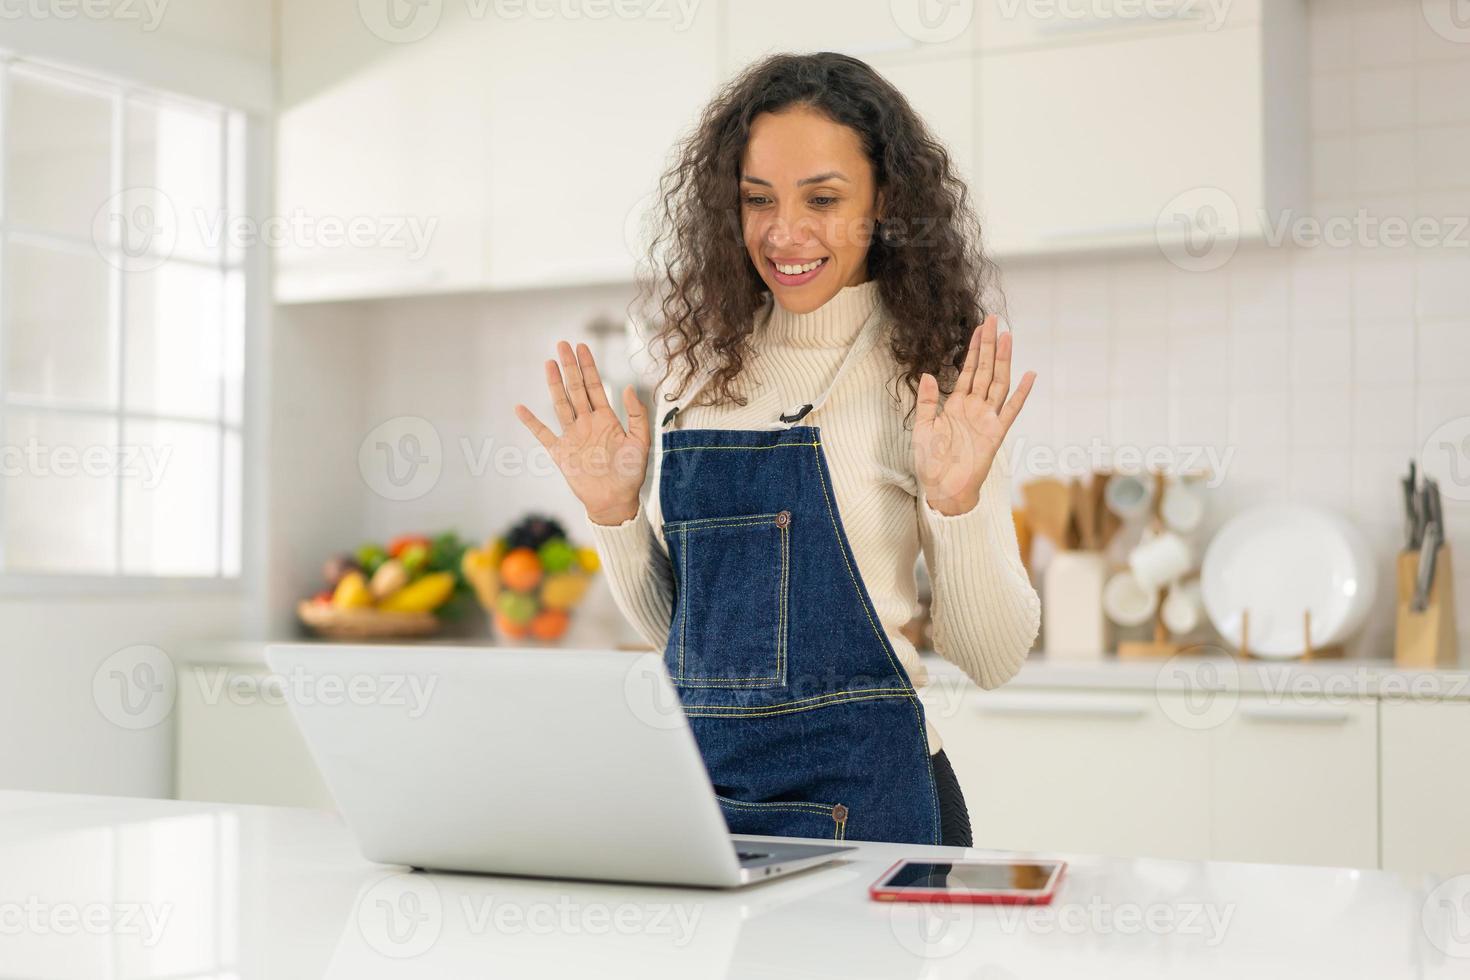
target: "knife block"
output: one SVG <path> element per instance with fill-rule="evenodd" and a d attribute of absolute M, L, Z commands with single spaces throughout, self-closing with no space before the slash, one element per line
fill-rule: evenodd
<path fill-rule="evenodd" d="M 1397 560 L 1397 612 L 1394 660 L 1397 666 L 1417 668 L 1451 667 L 1457 665 L 1457 639 L 1452 576 L 1452 556 L 1449 544 L 1442 544 L 1436 556 L 1433 578 L 1425 611 L 1416 612 L 1411 608 L 1417 573 L 1419 551 L 1400 551 Z"/>

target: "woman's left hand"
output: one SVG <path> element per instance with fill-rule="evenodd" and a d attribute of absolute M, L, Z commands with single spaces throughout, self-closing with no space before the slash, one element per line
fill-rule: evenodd
<path fill-rule="evenodd" d="M 940 413 L 938 379 L 925 372 L 919 381 L 913 444 L 916 475 L 930 506 L 941 514 L 955 515 L 967 512 L 976 506 L 983 483 L 1009 429 L 1024 404 L 1035 379 L 1035 372 L 1026 372 L 1008 399 L 1013 341 L 1009 331 L 997 337 L 997 319 L 991 314 L 973 333 L 961 374 Z"/>

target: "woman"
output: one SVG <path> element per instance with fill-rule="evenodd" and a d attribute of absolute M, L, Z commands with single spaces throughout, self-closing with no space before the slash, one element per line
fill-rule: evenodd
<path fill-rule="evenodd" d="M 738 75 L 707 107 L 663 182 L 662 227 L 652 243 L 660 323 L 656 344 L 664 370 L 652 419 L 630 387 L 622 393 L 627 427 L 610 405 L 589 348 L 561 342 L 545 373 L 562 433 L 553 432 L 522 404 L 515 412 L 551 454 L 585 508 L 621 611 L 664 655 L 732 832 L 970 845 L 964 795 L 914 692 L 926 679 L 917 651 L 899 630 L 917 612 L 915 562 L 922 547 L 933 582 L 934 647 L 986 689 L 1014 676 L 1037 634 L 1040 604 L 1019 557 L 1001 444 L 1035 381 L 1030 371 L 1010 390 L 1012 341 L 989 315 L 976 327 L 990 268 L 977 247 L 976 224 L 948 156 L 900 94 L 866 64 L 840 54 L 774 55 Z M 655 426 L 661 435 L 648 502 L 639 500 Z"/>

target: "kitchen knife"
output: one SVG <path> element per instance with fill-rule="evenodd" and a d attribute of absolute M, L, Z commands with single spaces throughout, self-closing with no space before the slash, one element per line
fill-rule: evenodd
<path fill-rule="evenodd" d="M 1440 492 L 1437 481 L 1432 478 L 1426 477 L 1424 481 L 1428 492 L 1427 494 L 1428 512 L 1425 516 L 1426 522 L 1432 521 L 1439 526 L 1441 542 L 1445 536 L 1445 529 L 1442 514 Z"/>
<path fill-rule="evenodd" d="M 1409 466 L 1409 475 L 1401 480 L 1404 497 L 1406 549 L 1411 550 L 1418 546 L 1417 536 L 1418 524 L 1416 497 L 1416 471 L 1415 462 L 1411 460 Z"/>
<path fill-rule="evenodd" d="M 1430 521 L 1425 527 L 1418 560 L 1416 584 L 1412 600 L 1412 609 L 1416 612 L 1422 612 L 1427 608 L 1428 598 L 1433 579 L 1438 548 L 1441 541 L 1440 524 Z"/>

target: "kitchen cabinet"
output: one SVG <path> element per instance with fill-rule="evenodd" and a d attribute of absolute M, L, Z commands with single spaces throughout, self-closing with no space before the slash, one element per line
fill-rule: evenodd
<path fill-rule="evenodd" d="M 1366 868 L 1378 866 L 1378 796 L 1377 709 L 1373 702 L 1333 703 L 1295 703 L 1258 696 L 1242 696 L 1232 715 L 1212 731 L 1211 859 L 1259 862 L 1284 862 Z"/>
<path fill-rule="evenodd" d="M 953 3 L 848 3 L 837 16 L 831 6 L 813 3 L 792 3 L 788 0 L 740 0 L 727 4 L 723 63 L 728 75 L 766 55 L 785 52 L 800 53 L 831 51 L 847 54 L 876 65 L 966 52 L 973 48 L 976 17 L 974 8 L 983 4 Z"/>
<path fill-rule="evenodd" d="M 1347 705 L 1284 705 L 1256 695 L 1241 695 L 1232 712 L 1215 727 L 1176 722 L 1196 716 L 1183 692 L 979 689 L 952 680 L 933 685 L 922 697 L 966 793 L 977 846 L 1034 850 L 1071 850 L 1116 855 L 1378 867 L 1376 706 L 1372 702 Z"/>
<path fill-rule="evenodd" d="M 1082 692 L 970 691 L 957 698 L 932 691 L 925 695 L 926 710 L 940 729 L 947 754 L 966 793 L 976 846 L 1005 849 L 1077 851 L 1121 856 L 1198 857 L 1209 853 L 1208 733 L 1177 728 L 1152 692 Z"/>
<path fill-rule="evenodd" d="M 1382 701 L 1380 711 L 1382 767 L 1382 865 L 1386 870 L 1414 872 L 1470 872 L 1470 782 L 1463 778 L 1460 755 L 1470 743 L 1470 703 L 1450 701 L 1436 702 Z"/>
<path fill-rule="evenodd" d="M 670 7 L 670 19 L 474 15 L 471 8 L 445 4 L 436 28 L 411 43 L 368 42 L 354 5 L 306 0 L 281 9 L 281 110 L 278 123 L 277 208 L 285 229 L 277 244 L 276 299 L 285 303 L 426 293 L 529 288 L 633 279 L 639 212 L 663 168 L 664 158 L 715 86 L 717 4 L 701 4 L 687 23 Z M 350 42 L 344 52 L 318 43 L 323 34 L 340 34 Z"/>
<path fill-rule="evenodd" d="M 984 53 L 1025 47 L 1090 43 L 1133 37 L 1208 32 L 1257 24 L 1264 14 L 1264 5 L 1278 0 L 1233 0 L 1229 3 L 1214 5 L 1198 0 L 1151 0 L 1149 4 L 976 3 L 974 34 L 975 46 Z"/>
<path fill-rule="evenodd" d="M 1213 30 L 1157 30 L 1129 33 L 1093 32 L 1084 43 L 1060 43 L 986 51 L 978 57 L 977 160 L 982 217 L 990 250 L 997 255 L 1046 253 L 1115 246 L 1162 245 L 1194 267 L 1206 267 L 1236 239 L 1260 238 L 1284 208 L 1300 207 L 1306 199 L 1306 108 L 1304 14 L 1299 0 L 1283 0 L 1265 7 L 1265 16 Z"/>
<path fill-rule="evenodd" d="M 198 664 L 182 669 L 177 695 L 178 745 L 175 774 L 175 797 L 187 800 L 334 808 L 331 797 L 283 698 L 280 676 L 270 675 L 264 666 Z"/>

